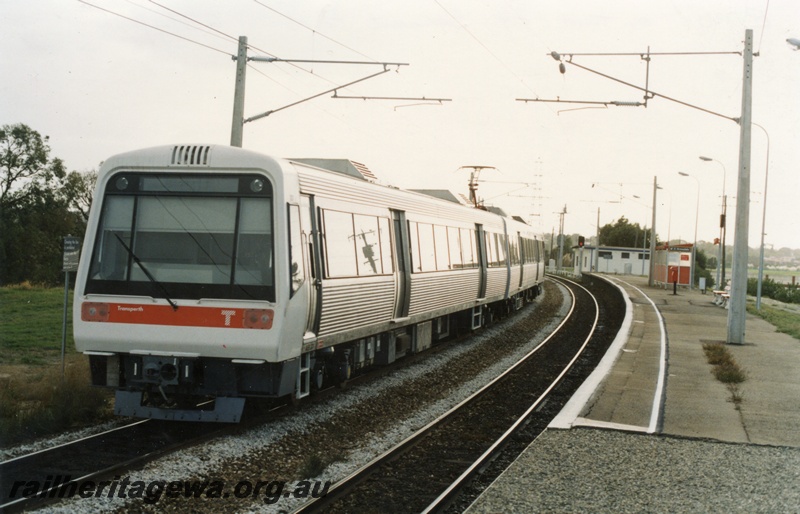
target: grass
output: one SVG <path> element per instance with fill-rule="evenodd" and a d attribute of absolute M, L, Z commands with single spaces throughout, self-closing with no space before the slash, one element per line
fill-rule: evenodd
<path fill-rule="evenodd" d="M 112 416 L 111 396 L 107 390 L 90 387 L 88 361 L 82 357 L 74 356 L 69 359 L 62 380 L 61 365 L 16 366 L 17 373 L 8 373 L 9 367 L 0 376 L 0 445 L 7 446 L 76 428 L 98 423 Z"/>
<path fill-rule="evenodd" d="M 24 364 L 43 365 L 55 359 L 60 359 L 62 332 L 64 293 L 63 288 L 42 288 L 25 283 L 20 285 L 0 287 L 0 364 Z M 70 292 L 67 316 L 67 334 L 66 347 L 67 353 L 75 354 L 71 318 L 71 292 Z"/>
<path fill-rule="evenodd" d="M 704 343 L 703 348 L 708 364 L 712 365 L 712 372 L 716 379 L 723 383 L 731 394 L 731 401 L 738 407 L 743 400 L 739 387 L 747 378 L 746 373 L 736 361 L 726 346 L 722 343 Z"/>
<path fill-rule="evenodd" d="M 760 311 L 756 309 L 754 304 L 748 303 L 747 307 L 747 311 L 751 314 L 758 316 L 775 326 L 778 332 L 785 333 L 796 339 L 800 340 L 800 313 L 793 312 L 769 306 L 762 303 Z"/>
<path fill-rule="evenodd" d="M 88 359 L 74 349 L 71 322 L 71 300 L 68 307 L 65 374 L 62 381 L 61 348 L 64 293 L 63 288 L 44 288 L 25 283 L 0 288 L 0 445 L 5 446 L 83 426 L 94 424 L 111 416 L 110 391 L 90 386 Z"/>

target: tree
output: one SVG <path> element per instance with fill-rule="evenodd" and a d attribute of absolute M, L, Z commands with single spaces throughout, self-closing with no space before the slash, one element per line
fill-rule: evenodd
<path fill-rule="evenodd" d="M 0 128 L 0 209 L 7 208 L 25 200 L 42 188 L 49 186 L 52 182 L 62 180 L 66 174 L 62 159 L 55 158 L 51 160 L 49 156 L 48 136 L 43 137 L 36 131 L 24 124 L 5 125 Z"/>
<path fill-rule="evenodd" d="M 80 183 L 81 179 L 67 175 L 61 159 L 51 158 L 47 137 L 23 124 L 1 126 L 0 131 L 0 284 L 28 281 L 49 284 L 59 283 L 62 279 L 61 266 L 62 245 L 63 237 L 69 234 L 80 236 L 85 230 L 85 219 L 70 208 L 70 204 L 79 204 L 82 200 Z M 66 187 L 71 180 L 72 186 Z"/>
<path fill-rule="evenodd" d="M 80 214 L 85 222 L 87 222 L 92 199 L 94 187 L 96 183 L 98 172 L 94 170 L 82 173 L 75 171 L 70 172 L 67 176 L 64 186 L 64 194 L 69 206 Z"/>
<path fill-rule="evenodd" d="M 650 233 L 644 234 L 644 230 L 638 223 L 632 224 L 623 216 L 614 224 L 608 224 L 601 227 L 599 232 L 600 244 L 604 246 L 613 246 L 633 248 L 649 247 Z M 643 244 L 643 237 L 645 240 Z"/>

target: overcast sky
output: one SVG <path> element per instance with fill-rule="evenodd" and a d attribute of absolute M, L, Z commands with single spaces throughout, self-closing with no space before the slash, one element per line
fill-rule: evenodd
<path fill-rule="evenodd" d="M 405 188 L 444 188 L 466 194 L 469 171 L 459 167 L 477 165 L 496 167 L 482 172 L 479 197 L 527 220 L 546 234 L 558 225 L 558 213 L 566 204 L 565 233 L 595 234 L 598 208 L 601 226 L 623 216 L 649 227 L 654 176 L 659 184 L 657 231 L 661 238 L 693 240 L 699 186 L 698 240 L 712 241 L 717 235 L 724 171 L 729 210 L 729 241 L 732 245 L 741 129 L 733 119 L 741 116 L 743 60 L 740 54 L 651 56 L 649 90 L 710 111 L 706 112 L 656 97 L 647 101 L 647 108 L 516 101 L 521 98 L 641 102 L 644 92 L 568 64 L 563 76 L 549 53 L 634 53 L 629 56 L 573 56 L 574 63 L 644 88 L 647 65 L 639 54 L 678 52 L 742 52 L 746 28 L 754 30 L 753 120 L 769 132 L 769 180 L 766 244 L 800 249 L 800 55 L 785 39 L 800 38 L 800 9 L 796 0 L 617 0 L 613 1 L 365 0 L 158 0 L 0 0 L 1 51 L 0 124 L 25 123 L 49 138 L 53 156 L 62 158 L 70 170 L 90 170 L 115 153 L 156 145 L 180 143 L 230 143 L 237 37 L 248 36 L 251 55 L 270 55 L 286 59 L 349 60 L 408 63 L 382 75 L 338 91 L 338 95 L 452 99 L 435 105 L 416 100 L 352 100 L 322 96 L 244 125 L 244 147 L 280 157 L 344 157 L 366 164 L 383 182 Z M 381 65 L 251 63 L 247 71 L 245 118 L 273 110 L 382 70 Z M 753 126 L 749 246 L 759 245 L 768 137 Z"/>

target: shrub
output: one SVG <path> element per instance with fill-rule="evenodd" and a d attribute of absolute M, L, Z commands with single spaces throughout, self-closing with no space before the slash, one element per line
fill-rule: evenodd
<path fill-rule="evenodd" d="M 34 368 L 23 376 L 5 376 L 0 391 L 0 440 L 3 445 L 15 444 L 19 442 L 61 432 L 67 429 L 95 423 L 111 416 L 108 391 L 90 386 L 88 363 L 82 359 L 79 363 L 75 363 L 68 366 L 62 383 L 60 364 L 38 369 Z"/>

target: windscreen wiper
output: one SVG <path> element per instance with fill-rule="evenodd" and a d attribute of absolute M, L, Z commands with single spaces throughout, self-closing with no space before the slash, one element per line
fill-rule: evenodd
<path fill-rule="evenodd" d="M 152 283 L 159 287 L 169 305 L 176 311 L 178 310 L 178 304 L 171 299 L 166 289 L 149 271 L 128 245 L 123 240 L 115 231 L 114 235 L 120 243 Z"/>

